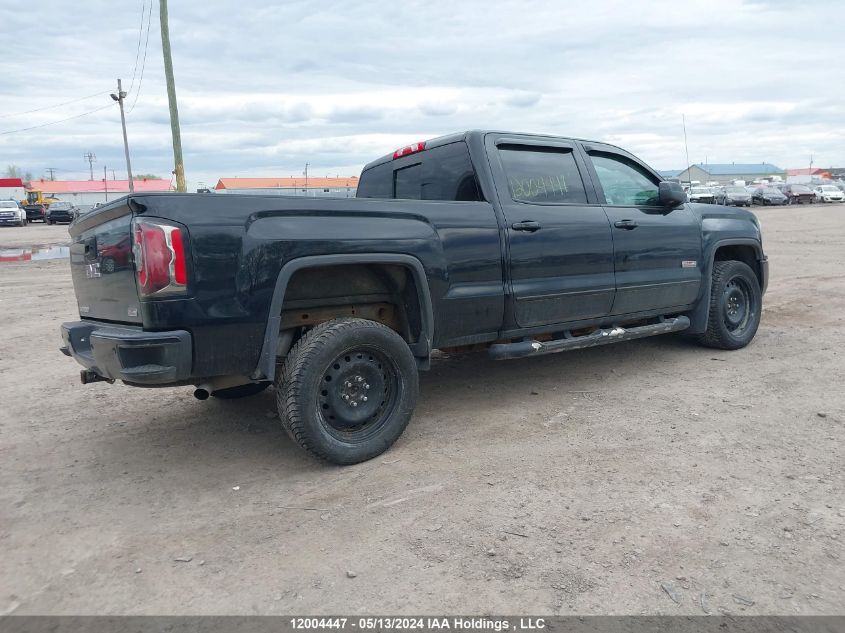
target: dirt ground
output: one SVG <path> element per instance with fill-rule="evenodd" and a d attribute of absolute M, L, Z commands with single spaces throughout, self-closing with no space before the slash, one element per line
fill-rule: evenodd
<path fill-rule="evenodd" d="M 66 260 L 0 263 L 0 561 L 0 613 L 41 614 L 531 613 L 536 614 L 845 614 L 845 326 L 845 205 L 759 210 L 772 275 L 760 330 L 751 347 L 728 353 L 701 348 L 680 337 L 661 337 L 528 360 L 493 362 L 485 354 L 440 357 L 422 377 L 419 408 L 403 438 L 381 458 L 345 469 L 316 463 L 291 444 L 275 417 L 272 390 L 245 401 L 196 401 L 188 388 L 146 390 L 102 383 L 82 386 L 76 362 L 59 354 L 59 325 L 77 314 Z M 66 227 L 0 228 L 0 248 L 67 242 Z"/>

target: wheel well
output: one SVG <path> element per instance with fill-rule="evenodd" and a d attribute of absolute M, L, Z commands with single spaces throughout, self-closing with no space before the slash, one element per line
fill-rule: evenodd
<path fill-rule="evenodd" d="M 733 260 L 740 261 L 748 265 L 754 272 L 762 288 L 763 282 L 762 275 L 756 251 L 753 246 L 747 245 L 726 245 L 718 248 L 714 257 L 714 261 L 726 261 Z"/>
<path fill-rule="evenodd" d="M 415 343 L 421 335 L 422 317 L 418 291 L 414 277 L 410 269 L 400 264 L 381 264 L 367 263 L 324 266 L 305 268 L 294 273 L 287 285 L 282 304 L 280 331 L 294 330 L 295 334 L 291 342 L 308 329 L 319 323 L 343 316 L 355 316 L 381 322 L 397 332 L 410 344 Z"/>

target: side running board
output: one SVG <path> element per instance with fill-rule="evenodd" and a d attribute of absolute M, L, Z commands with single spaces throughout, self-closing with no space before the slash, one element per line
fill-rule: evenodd
<path fill-rule="evenodd" d="M 488 353 L 494 360 L 501 360 L 541 355 L 579 349 L 685 330 L 691 325 L 687 316 L 678 316 L 670 319 L 661 319 L 658 323 L 634 327 L 628 329 L 617 326 L 607 329 L 603 328 L 583 336 L 572 336 L 569 331 L 564 333 L 564 338 L 547 341 L 525 340 L 516 342 L 492 344 L 489 348 Z"/>

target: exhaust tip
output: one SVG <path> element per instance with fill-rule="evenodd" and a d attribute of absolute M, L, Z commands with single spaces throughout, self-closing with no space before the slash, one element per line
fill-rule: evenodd
<path fill-rule="evenodd" d="M 208 390 L 202 387 L 198 387 L 194 392 L 194 397 L 199 400 L 204 400 L 208 399 L 211 394 Z"/>

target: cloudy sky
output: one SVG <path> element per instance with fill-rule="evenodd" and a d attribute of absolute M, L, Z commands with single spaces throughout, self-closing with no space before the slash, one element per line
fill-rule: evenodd
<path fill-rule="evenodd" d="M 300 2 L 170 0 L 170 28 L 187 177 L 190 189 L 225 176 L 284 176 L 301 174 L 307 161 L 310 175 L 357 175 L 365 162 L 410 142 L 469 128 L 491 128 L 595 138 L 624 146 L 660 170 L 686 166 L 682 122 L 685 114 L 690 162 L 772 162 L 784 168 L 806 166 L 812 153 L 815 166 L 845 165 L 845 77 L 841 69 L 845 23 L 841 1 L 732 0 L 681 1 L 629 0 L 478 2 L 471 0 Z M 54 166 L 57 179 L 88 178 L 87 152 L 96 153 L 95 177 L 101 178 L 104 166 L 126 177 L 118 110 L 107 94 L 121 76 L 127 96 L 129 138 L 134 172 L 170 175 L 172 157 L 157 0 L 153 0 L 148 40 L 146 26 L 152 0 L 44 0 L 34 3 L 3 3 L 0 7 L 0 36 L 5 44 L 0 69 L 0 169 L 14 163 L 37 178 Z M 47 126 L 43 125 L 99 109 L 89 114 Z"/>

